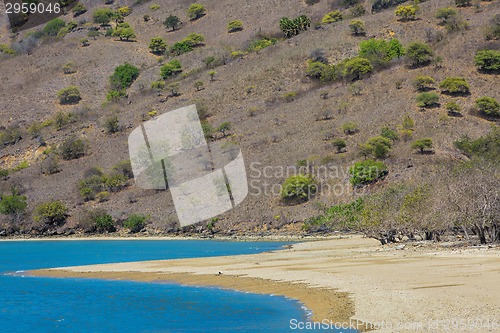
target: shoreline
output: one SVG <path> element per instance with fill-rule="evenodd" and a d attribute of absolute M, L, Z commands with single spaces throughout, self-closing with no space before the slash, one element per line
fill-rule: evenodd
<path fill-rule="evenodd" d="M 329 234 L 324 236 L 318 235 L 259 235 L 225 236 L 219 236 L 215 235 L 210 237 L 204 236 L 183 235 L 175 236 L 154 236 L 156 235 L 146 236 L 142 235 L 138 236 L 131 235 L 123 236 L 114 235 L 110 236 L 105 235 L 101 236 L 93 235 L 64 236 L 38 237 L 12 237 L 0 238 L 0 242 L 27 241 L 97 241 L 101 240 L 103 241 L 128 240 L 132 241 L 137 240 L 162 240 L 166 241 L 173 240 L 185 240 L 230 241 L 253 242 L 257 241 L 268 242 L 305 242 L 329 240 L 352 236 L 354 234 Z"/>
<path fill-rule="evenodd" d="M 148 281 L 173 281 L 180 284 L 218 287 L 258 293 L 281 295 L 298 300 L 312 312 L 312 319 L 318 323 L 325 319 L 338 323 L 356 323 L 357 329 L 381 332 L 415 332 L 415 329 L 389 329 L 380 323 L 423 325 L 418 331 L 427 332 L 445 331 L 446 327 L 429 326 L 432 321 L 437 321 L 438 325 L 454 320 L 466 320 L 497 324 L 500 331 L 500 316 L 497 310 L 500 306 L 500 290 L 497 286 L 500 276 L 500 248 L 447 248 L 435 245 L 408 244 L 404 250 L 398 250 L 396 246 L 380 246 L 378 241 L 357 236 L 352 236 L 327 240 L 294 244 L 289 248 L 260 254 L 167 260 L 57 268 L 27 272 L 31 275 L 39 276 Z M 465 331 L 481 332 L 483 328 L 469 327 Z"/>

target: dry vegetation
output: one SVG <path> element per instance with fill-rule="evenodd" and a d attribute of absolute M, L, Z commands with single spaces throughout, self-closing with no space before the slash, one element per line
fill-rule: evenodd
<path fill-rule="evenodd" d="M 0 53 L 0 129 L 7 139 L 0 151 L 0 194 L 26 196 L 27 207 L 21 212 L 0 215 L 0 234 L 70 234 L 96 230 L 95 224 L 87 228 L 89 212 L 99 211 L 99 222 L 107 223 L 110 215 L 113 227 L 96 228 L 103 231 L 121 230 L 126 218 L 135 213 L 148 217 L 144 230 L 150 233 L 193 232 L 232 234 L 243 232 L 261 233 L 272 232 L 289 233 L 338 230 L 360 230 L 383 241 L 394 241 L 404 237 L 438 239 L 451 231 L 485 241 L 500 241 L 498 201 L 498 164 L 473 162 L 472 172 L 463 172 L 462 163 L 475 159 L 474 154 L 465 155 L 452 144 L 464 136 L 474 139 L 484 136 L 497 126 L 498 118 L 480 116 L 474 102 L 483 95 L 500 100 L 498 73 L 479 72 L 473 62 L 477 50 L 500 48 L 498 38 L 484 39 L 493 16 L 500 13 L 499 1 L 475 2 L 473 6 L 457 7 L 449 1 L 435 0 L 420 3 L 415 20 L 398 20 L 394 7 L 369 15 L 371 3 L 365 2 L 366 14 L 356 18 L 364 21 L 365 34 L 354 34 L 351 29 L 352 10 L 337 1 L 262 1 L 208 0 L 203 2 L 207 14 L 190 21 L 186 13 L 191 1 L 145 1 L 141 3 L 121 0 L 106 6 L 102 0 L 81 1 L 89 11 L 75 17 L 71 13 L 61 18 L 78 26 L 64 36 L 32 38 L 26 31 L 15 35 L 3 30 L 0 40 L 18 54 Z M 328 165 L 347 170 L 355 162 L 362 161 L 361 146 L 380 134 L 383 127 L 391 128 L 400 138 L 392 141 L 390 150 L 380 158 L 389 169 L 384 178 L 359 190 L 351 185 L 348 174 L 342 172 L 319 183 L 320 194 L 294 205 L 281 200 L 280 193 L 256 195 L 255 188 L 240 206 L 209 222 L 180 230 L 168 191 L 146 191 L 135 187 L 122 161 L 128 158 L 127 138 L 130 131 L 148 118 L 196 102 L 213 128 L 227 122 L 231 124 L 229 132 L 217 139 L 229 145 L 238 144 L 243 150 L 250 182 L 255 178 L 252 162 L 276 169 L 306 164 L 311 172 Z M 358 80 L 342 79 L 324 84 L 306 74 L 307 61 L 321 49 L 326 61 L 332 65 L 357 55 L 360 41 L 374 37 L 381 39 L 397 38 L 405 47 L 414 42 L 427 42 L 435 54 L 433 63 L 413 68 L 404 58 L 397 59 Z M 397 200 L 393 200 L 379 216 L 362 216 L 357 227 L 346 227 L 330 219 L 304 231 L 304 221 L 314 216 L 323 216 L 329 206 L 354 202 L 363 191 L 367 204 L 380 209 L 389 191 L 396 191 Z M 108 28 L 92 22 L 92 12 L 98 8 L 118 9 L 130 5 L 131 14 L 122 18 L 134 29 L 135 37 L 126 42 L 121 36 L 104 36 Z M 127 63 L 139 68 L 139 75 L 116 101 L 105 98 L 112 87 L 109 79 L 116 67 Z M 429 93 L 439 94 L 439 102 L 432 108 L 419 108 L 414 83 L 417 76 L 429 76 L 436 80 Z M 34 219 L 38 204 L 58 200 L 65 205 L 64 223 L 45 223 L 43 218 Z M 311 18 L 311 27 L 292 38 L 283 38 L 279 23 L 282 17 L 296 18 L 302 15 Z M 438 86 L 447 77 L 464 77 L 471 89 L 469 94 L 442 94 Z M 189 52 L 176 56 L 169 53 L 169 47 L 193 33 L 203 34 L 204 40 Z M 465 26 L 449 29 L 435 16 L 439 8 L 454 7 Z M 181 61 L 183 71 L 166 79 L 165 84 L 151 84 L 160 80 L 160 68 L 174 59 Z M 474 197 L 489 194 L 493 200 L 481 203 L 491 209 L 488 216 L 470 215 L 466 207 L 484 208 Z M 58 90 L 76 86 L 80 95 L 69 103 L 59 103 Z M 405 195 L 427 187 L 426 199 L 405 207 Z M 166 54 L 150 51 L 151 38 L 161 37 L 167 43 Z M 336 9 L 342 12 L 343 19 L 332 24 L 321 24 L 322 17 Z M 86 198 L 79 183 L 93 176 L 92 195 Z M 175 29 L 165 28 L 164 21 L 170 15 L 177 16 L 182 23 Z M 415 149 L 414 140 L 432 138 L 432 149 Z M 270 47 L 248 49 L 252 41 L 264 37 L 269 40 Z M 285 181 L 283 174 L 259 180 L 275 186 Z M 244 27 L 228 33 L 228 22 L 240 19 Z M 460 107 L 459 118 L 444 107 L 454 101 Z M 77 142 L 68 159 L 64 158 L 68 140 Z M 407 115 L 415 122 L 409 129 L 402 123 Z M 338 193 L 320 192 L 329 186 L 341 189 Z M 355 123 L 355 131 L 342 128 L 347 123 Z"/>

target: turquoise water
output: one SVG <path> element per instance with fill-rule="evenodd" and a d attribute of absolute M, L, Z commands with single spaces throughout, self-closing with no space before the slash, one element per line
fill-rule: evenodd
<path fill-rule="evenodd" d="M 0 326 L 2 332 L 173 332 L 295 332 L 290 327 L 290 320 L 307 321 L 307 312 L 298 301 L 278 296 L 252 294 L 215 288 L 181 286 L 169 283 L 144 283 L 128 281 L 110 281 L 106 280 L 45 278 L 24 276 L 23 271 L 32 269 L 102 263 L 226 255 L 249 254 L 279 249 L 287 243 L 273 242 L 250 242 L 125 240 L 121 241 L 60 241 L 0 242 Z"/>

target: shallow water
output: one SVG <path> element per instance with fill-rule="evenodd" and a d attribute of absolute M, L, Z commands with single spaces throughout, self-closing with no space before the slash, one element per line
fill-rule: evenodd
<path fill-rule="evenodd" d="M 0 322 L 2 332 L 200 332 L 297 332 L 290 328 L 290 319 L 295 318 L 300 321 L 307 321 L 308 312 L 298 301 L 279 296 L 260 295 L 214 288 L 184 286 L 167 283 L 147 283 L 127 281 L 115 281 L 88 279 L 70 279 L 27 277 L 22 271 L 43 268 L 104 263 L 259 253 L 278 249 L 288 243 L 276 242 L 243 242 L 193 241 L 122 240 L 118 241 L 56 241 L 0 242 Z"/>

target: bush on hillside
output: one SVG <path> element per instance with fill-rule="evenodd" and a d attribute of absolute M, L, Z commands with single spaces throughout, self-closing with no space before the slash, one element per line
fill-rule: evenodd
<path fill-rule="evenodd" d="M 59 100 L 60 104 L 67 105 L 73 104 L 77 104 L 81 99 L 80 93 L 77 87 L 75 86 L 69 86 L 67 87 L 62 89 L 57 92 L 57 96 Z"/>
<path fill-rule="evenodd" d="M 470 92 L 470 88 L 468 84 L 464 78 L 460 77 L 447 77 L 439 84 L 439 88 L 441 88 L 442 93 L 453 95 L 468 95 Z"/>
<path fill-rule="evenodd" d="M 290 202 L 291 201 L 300 201 L 298 202 L 308 201 L 312 196 L 316 194 L 317 190 L 317 186 L 314 179 L 309 175 L 305 175 L 299 174 L 292 176 L 288 177 L 282 185 L 281 191 L 280 195 L 281 195 L 282 200 Z"/>
<path fill-rule="evenodd" d="M 33 218 L 36 221 L 42 221 L 48 225 L 59 226 L 65 223 L 68 215 L 68 208 L 60 201 L 52 201 L 48 202 L 42 203 L 35 208 Z"/>
<path fill-rule="evenodd" d="M 388 173 L 388 169 L 386 165 L 382 162 L 370 160 L 365 160 L 365 161 L 353 163 L 355 164 L 349 168 L 350 180 L 351 184 L 355 186 L 360 186 L 365 185 L 376 182 L 376 181 L 385 177 Z"/>

